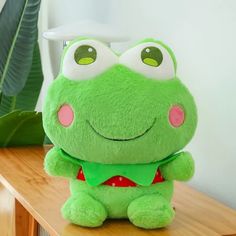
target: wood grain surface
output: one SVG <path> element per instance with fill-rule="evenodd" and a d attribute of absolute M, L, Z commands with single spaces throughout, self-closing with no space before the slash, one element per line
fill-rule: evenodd
<path fill-rule="evenodd" d="M 36 220 L 33 217 L 22 205 L 16 198 L 15 201 L 15 225 L 13 225 L 13 228 L 15 228 L 15 236 L 37 236 L 38 234 L 38 224 Z"/>
<path fill-rule="evenodd" d="M 15 216 L 14 212 L 15 210 L 15 200 L 14 198 L 4 186 L 0 183 L 0 236 L 15 236 L 15 228 L 11 226 L 14 226 Z"/>
<path fill-rule="evenodd" d="M 12 201 L 12 198 L 6 199 L 6 193 L 2 186 L 14 196 L 22 205 L 51 236 L 56 236 L 60 235 L 65 236 L 109 236 L 114 235 L 141 236 L 152 236 L 156 235 L 165 236 L 199 236 L 232 235 L 236 234 L 236 211 L 231 209 L 211 198 L 181 183 L 176 183 L 173 204 L 176 210 L 176 217 L 172 225 L 167 228 L 159 230 L 143 230 L 135 227 L 126 220 L 107 220 L 103 227 L 92 229 L 84 228 L 70 224 L 61 217 L 60 212 L 60 208 L 63 204 L 69 195 L 69 188 L 67 180 L 60 178 L 54 178 L 47 176 L 43 169 L 43 160 L 48 148 L 36 147 L 30 147 L 28 148 L 12 148 L 0 149 L 0 180 L 2 187 L 0 184 L 0 209 L 4 201 Z M 3 218 L 1 208 L 0 211 L 0 230 L 5 221 L 12 220 L 7 217 Z M 2 236 L 6 235 L 0 234 Z"/>

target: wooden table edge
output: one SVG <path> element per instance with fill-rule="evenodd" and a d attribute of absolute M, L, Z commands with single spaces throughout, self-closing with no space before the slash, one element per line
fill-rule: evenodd
<path fill-rule="evenodd" d="M 0 174 L 0 182 L 13 196 L 16 200 L 20 202 L 25 209 L 29 212 L 38 223 L 39 224 L 48 232 L 50 236 L 60 236 L 48 222 L 36 212 L 30 204 L 23 198 L 19 192 L 15 190 L 10 183 L 6 180 L 2 174 Z"/>

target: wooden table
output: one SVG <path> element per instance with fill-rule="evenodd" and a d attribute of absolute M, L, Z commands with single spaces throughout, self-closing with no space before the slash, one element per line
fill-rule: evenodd
<path fill-rule="evenodd" d="M 194 235 L 198 236 L 203 235 L 207 236 L 224 235 L 236 235 L 236 211 L 233 210 L 197 191 L 183 184 L 176 183 L 175 195 L 173 203 L 176 210 L 176 217 L 172 225 L 167 228 L 159 230 L 143 230 L 135 227 L 126 220 L 120 220 L 106 221 L 103 227 L 92 229 L 84 228 L 70 224 L 61 217 L 60 212 L 60 208 L 69 195 L 69 190 L 67 181 L 63 179 L 50 177 L 43 171 L 43 163 L 44 155 L 49 148 L 35 147 L 29 148 L 14 148 L 0 149 L 0 236 L 37 236 L 38 223 L 52 236 L 62 235 L 65 236 L 104 236 L 108 235 L 141 236 L 152 236 L 157 235 L 164 236 L 190 236 Z"/>

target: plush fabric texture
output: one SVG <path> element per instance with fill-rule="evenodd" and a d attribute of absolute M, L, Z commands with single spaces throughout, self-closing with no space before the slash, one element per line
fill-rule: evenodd
<path fill-rule="evenodd" d="M 135 73 L 121 65 L 116 65 L 98 77 L 92 80 L 80 81 L 73 81 L 66 79 L 62 74 L 57 78 L 49 89 L 43 113 L 44 115 L 44 127 L 48 136 L 54 144 L 73 156 L 86 161 L 114 164 L 148 163 L 162 159 L 183 148 L 191 138 L 194 132 L 196 124 L 196 111 L 193 98 L 183 84 L 176 78 L 166 81 L 160 81 L 148 79 L 142 75 Z M 186 115 L 185 122 L 177 129 L 170 125 L 168 118 L 169 110 L 173 104 L 178 104 L 182 106 Z M 72 124 L 66 128 L 60 125 L 57 114 L 59 109 L 64 104 L 70 104 L 74 112 L 74 120 Z M 133 138 L 146 132 L 151 126 L 152 128 L 141 138 L 132 140 L 128 142 L 113 142 L 101 136 L 105 136 L 111 139 Z M 93 128 L 97 131 L 100 135 L 94 132 Z"/>
<path fill-rule="evenodd" d="M 173 193 L 173 181 L 169 181 L 167 180 L 161 183 L 151 185 L 147 187 L 138 186 L 136 187 L 113 187 L 105 185 L 101 185 L 96 187 L 90 186 L 84 181 L 79 181 L 74 178 L 71 182 L 71 190 L 72 196 L 78 196 L 82 192 L 88 194 L 98 201 L 103 204 L 107 211 L 108 218 L 128 218 L 128 207 L 134 200 L 143 196 L 155 194 L 159 194 L 171 205 L 170 201 Z"/>
<path fill-rule="evenodd" d="M 55 146 L 47 153 L 44 164 L 46 172 L 53 176 L 62 176 L 70 179 L 71 196 L 62 208 L 62 214 L 64 218 L 78 225 L 89 227 L 98 227 L 108 218 L 128 218 L 136 226 L 149 229 L 165 227 L 173 221 L 174 213 L 171 204 L 174 180 L 186 181 L 191 178 L 194 172 L 194 163 L 190 153 L 179 151 L 188 144 L 194 134 L 197 122 L 197 114 L 194 100 L 189 91 L 176 76 L 176 61 L 172 51 L 161 42 L 148 38 L 132 48 L 125 61 L 119 62 L 120 56 L 114 54 L 117 58 L 117 63 L 111 66 L 103 64 L 103 70 L 98 69 L 96 75 L 96 63 L 101 64 L 101 60 L 107 61 L 106 55 L 113 53 L 109 47 L 105 49 L 106 53 L 101 54 L 101 50 L 105 45 L 92 43 L 93 51 L 96 50 L 96 57 L 83 51 L 94 40 L 83 38 L 79 38 L 72 42 L 66 47 L 62 60 L 60 73 L 49 89 L 43 108 L 43 122 L 46 133 Z M 136 184 L 129 187 L 114 187 L 103 183 L 117 177 L 124 177 Z M 67 62 L 73 59 L 73 50 L 77 53 L 75 57 L 83 62 L 77 67 L 74 63 L 72 68 L 64 68 L 64 66 L 69 67 L 71 63 L 64 63 L 65 57 Z M 173 67 L 171 73 L 156 72 L 149 76 L 150 72 L 169 67 L 161 66 L 161 62 Z M 90 78 L 80 77 L 80 71 L 83 66 L 82 72 L 91 68 L 94 76 Z M 153 184 L 154 179 L 158 169 L 164 181 Z M 82 167 L 85 179 L 81 181 L 77 178 Z M 135 68 L 134 60 L 145 62 L 141 67 Z M 63 72 L 75 70 L 72 78 L 67 77 Z M 77 49 L 75 45 L 84 46 L 82 55 L 77 55 L 81 50 Z M 125 62 L 133 59 L 131 64 Z M 152 50 L 152 55 L 147 54 Z M 158 52 L 156 58 L 154 52 Z M 166 78 L 167 74 L 172 76 Z M 151 49 L 146 46 L 151 45 Z"/>
<path fill-rule="evenodd" d="M 152 194 L 150 195 L 145 195 L 141 197 L 136 199 L 132 202 L 131 203 L 128 208 L 128 216 L 131 222 L 136 226 L 148 229 L 162 228 L 171 223 L 174 217 L 175 213 L 168 201 L 159 194 Z"/>
<path fill-rule="evenodd" d="M 96 227 L 102 225 L 103 221 L 105 220 L 107 216 L 107 212 L 104 206 L 98 201 L 93 198 L 89 195 L 85 193 L 81 192 L 78 196 L 71 196 L 66 202 L 61 210 L 64 218 L 67 219 L 73 223 L 76 224 L 83 226 L 92 227 Z"/>

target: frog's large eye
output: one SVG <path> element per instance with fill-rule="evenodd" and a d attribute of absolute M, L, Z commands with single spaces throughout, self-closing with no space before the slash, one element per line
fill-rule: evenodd
<path fill-rule="evenodd" d="M 92 78 L 100 74 L 109 68 L 118 63 L 118 58 L 112 50 L 102 43 L 98 41 L 94 40 L 82 40 L 72 44 L 67 50 L 64 57 L 62 64 L 62 72 L 65 77 L 72 80 L 84 80 Z"/>
<path fill-rule="evenodd" d="M 163 56 L 160 49 L 156 47 L 147 47 L 143 49 L 141 53 L 141 58 L 144 64 L 155 67 L 159 67 L 163 60 Z"/>
<path fill-rule="evenodd" d="M 95 62 L 97 55 L 96 49 L 89 45 L 82 45 L 77 48 L 74 54 L 74 58 L 77 64 L 82 65 L 88 65 Z"/>
<path fill-rule="evenodd" d="M 121 55 L 120 59 L 120 63 L 128 67 L 133 70 L 142 74 L 150 78 L 159 79 L 172 79 L 175 75 L 175 69 L 174 62 L 170 54 L 166 48 L 160 44 L 153 42 L 146 42 L 148 43 L 143 43 L 132 48 L 127 51 Z"/>

